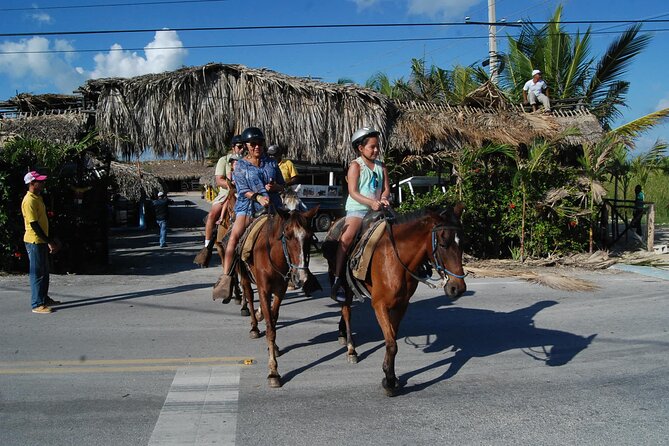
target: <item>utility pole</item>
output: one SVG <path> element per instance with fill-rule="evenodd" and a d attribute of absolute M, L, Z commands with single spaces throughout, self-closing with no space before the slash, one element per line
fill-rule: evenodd
<path fill-rule="evenodd" d="M 488 0 L 488 22 L 490 23 L 489 28 L 489 56 L 490 76 L 492 83 L 497 84 L 498 80 L 498 62 L 497 57 L 496 24 L 495 0 Z"/>

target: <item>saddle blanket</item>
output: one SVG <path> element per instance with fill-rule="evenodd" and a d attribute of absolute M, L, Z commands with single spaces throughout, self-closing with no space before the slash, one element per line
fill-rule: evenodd
<path fill-rule="evenodd" d="M 387 223 L 385 220 L 379 220 L 372 225 L 362 236 L 360 240 L 352 252 L 350 265 L 353 276 L 359 280 L 364 281 L 366 278 L 373 254 L 378 242 L 381 238 L 385 231 Z"/>
<path fill-rule="evenodd" d="M 247 262 L 251 257 L 254 245 L 259 233 L 269 219 L 269 215 L 265 214 L 257 218 L 249 225 L 244 234 L 241 241 L 238 246 L 241 260 Z"/>

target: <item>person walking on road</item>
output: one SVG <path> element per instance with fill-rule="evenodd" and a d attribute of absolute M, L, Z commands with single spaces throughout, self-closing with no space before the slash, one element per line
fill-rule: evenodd
<path fill-rule="evenodd" d="M 31 289 L 31 304 L 33 313 L 42 314 L 48 314 L 52 312 L 51 306 L 61 304 L 48 296 L 49 282 L 49 270 L 48 253 L 56 254 L 61 246 L 58 240 L 50 236 L 48 218 L 45 205 L 41 195 L 47 176 L 41 174 L 36 171 L 30 171 L 24 177 L 24 182 L 28 186 L 28 190 L 22 201 L 21 208 L 25 228 L 24 241 L 28 255 L 30 267 L 29 272 L 29 277 Z"/>
<path fill-rule="evenodd" d="M 156 221 L 160 229 L 159 244 L 161 248 L 166 247 L 166 237 L 168 226 L 168 222 L 169 208 L 168 210 L 169 201 L 164 192 L 160 191 L 157 195 L 158 198 L 152 202 L 155 214 Z"/>

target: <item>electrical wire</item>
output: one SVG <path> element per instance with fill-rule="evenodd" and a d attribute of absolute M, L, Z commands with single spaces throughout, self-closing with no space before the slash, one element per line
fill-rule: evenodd
<path fill-rule="evenodd" d="M 82 5 L 60 5 L 41 7 L 34 6 L 32 7 L 6 8 L 0 8 L 0 12 L 21 11 L 59 10 L 68 9 L 78 9 L 91 8 L 112 7 L 137 6 L 156 5 L 186 4 L 205 3 L 211 3 L 229 1 L 227 0 L 172 0 L 170 1 L 151 1 L 127 3 L 92 4 Z"/>
<path fill-rule="evenodd" d="M 196 49 L 233 48 L 274 47 L 299 46 L 309 46 L 343 44 L 378 43 L 415 42 L 420 41 L 474 40 L 488 39 L 488 36 L 470 36 L 468 37 L 442 37 L 379 39 L 346 40 L 289 42 L 270 42 L 235 44 L 172 46 L 170 47 L 151 47 L 88 49 L 54 50 L 18 51 L 0 51 L 0 55 L 27 54 L 81 53 L 99 52 L 142 51 Z M 590 35 L 599 34 L 621 34 L 626 31 L 605 31 L 596 33 L 591 32 Z M 645 30 L 646 33 L 663 32 L 669 31 L 669 28 L 659 29 Z M 579 33 L 563 33 L 569 35 L 576 35 Z"/>
<path fill-rule="evenodd" d="M 304 25 L 271 25 L 212 27 L 195 27 L 171 28 L 171 30 L 179 32 L 218 31 L 261 30 L 316 29 L 361 28 L 382 28 L 452 26 L 491 25 L 511 27 L 522 26 L 523 22 L 499 22 L 470 21 L 466 22 L 433 22 L 411 23 L 376 23 L 354 24 L 326 24 Z M 12 33 L 0 33 L 0 37 L 54 36 L 59 35 L 86 35 L 107 34 L 150 33 L 162 30 L 157 28 L 139 29 L 94 30 L 72 31 L 47 31 Z M 595 20 L 589 21 L 585 20 L 569 21 L 534 21 L 526 23 L 539 24 L 552 24 L 556 23 L 563 24 L 633 24 L 656 23 L 668 23 L 669 19 L 630 19 L 628 20 Z"/>

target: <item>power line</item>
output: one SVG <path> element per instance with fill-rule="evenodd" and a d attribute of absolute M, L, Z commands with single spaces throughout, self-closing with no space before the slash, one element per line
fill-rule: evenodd
<path fill-rule="evenodd" d="M 141 6 L 150 5 L 188 4 L 201 3 L 211 3 L 229 1 L 227 0 L 173 0 L 169 1 L 148 1 L 144 2 L 122 3 L 96 4 L 90 5 L 91 4 L 81 5 L 63 5 L 40 7 L 1 8 L 0 7 L 0 12 L 11 11 L 32 11 L 51 10 L 74 9 L 94 8 L 105 7 Z"/>
<path fill-rule="evenodd" d="M 308 46 L 342 44 L 377 43 L 384 43 L 438 41 L 457 40 L 471 40 L 488 39 L 488 36 L 468 36 L 466 37 L 447 37 L 380 39 L 350 40 L 319 41 L 287 42 L 275 42 L 232 44 L 204 45 L 175 46 L 167 47 L 146 47 L 124 48 L 89 49 L 55 50 L 19 51 L 0 51 L 0 55 L 27 54 L 81 53 L 100 52 L 135 51 L 171 50 L 190 49 L 240 48 L 265 47 Z M 591 32 L 590 35 L 617 34 L 621 34 L 625 31 L 605 31 L 601 32 Z M 669 28 L 661 29 L 646 30 L 645 32 L 664 32 L 669 31 Z M 575 35 L 578 33 L 564 33 L 568 35 Z M 519 36 L 510 36 L 516 38 Z"/>
<path fill-rule="evenodd" d="M 525 23 L 538 24 L 628 24 L 659 23 L 668 23 L 669 19 L 641 19 L 639 20 L 596 20 L 588 21 L 584 20 L 570 21 L 496 22 L 471 21 L 465 22 L 433 22 L 411 23 L 377 23 L 355 24 L 328 24 L 306 25 L 270 25 L 248 26 L 208 27 L 196 27 L 172 28 L 169 30 L 180 32 L 209 31 L 269 30 L 308 29 L 366 28 L 389 28 L 412 27 L 452 26 L 491 25 L 512 27 L 521 26 Z M 72 31 L 31 32 L 15 33 L 0 33 L 0 37 L 17 37 L 40 36 L 70 35 L 105 34 L 144 33 L 151 33 L 163 30 L 155 28 L 139 29 L 94 30 Z"/>

